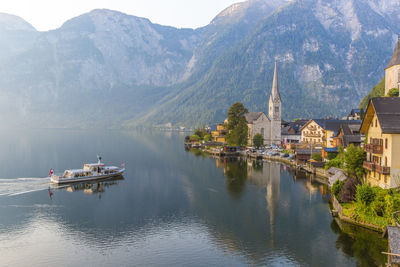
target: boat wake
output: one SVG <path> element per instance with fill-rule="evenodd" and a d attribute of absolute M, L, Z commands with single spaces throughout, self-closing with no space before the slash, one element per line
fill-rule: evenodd
<path fill-rule="evenodd" d="M 50 184 L 50 180 L 47 176 L 43 178 L 20 178 L 6 179 L 0 178 L 0 196 L 14 196 L 33 192 L 45 190 L 49 188 Z"/>

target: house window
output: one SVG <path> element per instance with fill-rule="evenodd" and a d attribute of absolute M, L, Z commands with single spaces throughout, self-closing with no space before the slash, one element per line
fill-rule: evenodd
<path fill-rule="evenodd" d="M 385 166 L 387 166 L 387 157 L 385 155 Z"/>
<path fill-rule="evenodd" d="M 388 147 L 388 139 L 386 137 L 385 142 L 385 149 L 389 148 Z"/>
<path fill-rule="evenodd" d="M 375 127 L 378 127 L 377 122 L 377 118 L 375 121 Z"/>
<path fill-rule="evenodd" d="M 275 113 L 278 113 L 279 111 L 279 107 L 275 107 Z"/>
<path fill-rule="evenodd" d="M 264 128 L 261 128 L 261 134 L 264 138 Z"/>
<path fill-rule="evenodd" d="M 381 180 L 381 173 L 379 173 L 378 181 L 379 180 Z"/>
<path fill-rule="evenodd" d="M 388 176 L 384 175 L 384 182 L 387 183 L 387 177 Z"/>

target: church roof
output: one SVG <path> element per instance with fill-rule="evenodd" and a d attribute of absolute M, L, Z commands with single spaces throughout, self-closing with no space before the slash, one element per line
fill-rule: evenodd
<path fill-rule="evenodd" d="M 277 101 L 281 101 L 280 95 L 279 92 L 278 80 L 277 67 L 277 60 L 275 60 L 275 67 L 274 72 L 273 83 L 271 92 L 271 96 L 270 96 L 274 102 Z"/>
<path fill-rule="evenodd" d="M 262 112 L 249 112 L 244 115 L 246 119 L 247 123 L 252 124 L 263 114 L 266 114 Z"/>
<path fill-rule="evenodd" d="M 397 43 L 393 53 L 390 61 L 386 69 L 396 65 L 400 65 L 400 38 L 399 41 Z"/>

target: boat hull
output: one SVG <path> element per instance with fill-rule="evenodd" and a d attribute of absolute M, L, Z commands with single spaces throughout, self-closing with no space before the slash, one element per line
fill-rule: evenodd
<path fill-rule="evenodd" d="M 117 172 L 110 174 L 99 175 L 95 176 L 79 177 L 66 178 L 53 176 L 50 179 L 52 183 L 59 184 L 67 183 L 82 182 L 98 180 L 114 177 L 119 176 L 121 176 L 125 170 L 126 169 L 122 169 Z"/>

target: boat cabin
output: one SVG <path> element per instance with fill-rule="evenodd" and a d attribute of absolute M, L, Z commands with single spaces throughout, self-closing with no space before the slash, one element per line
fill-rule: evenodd
<path fill-rule="evenodd" d="M 66 170 L 63 175 L 63 177 L 67 178 L 80 177 L 85 177 L 98 175 L 111 174 L 118 172 L 118 167 L 110 166 L 106 166 L 103 164 L 84 164 L 84 168 L 82 169 Z"/>

